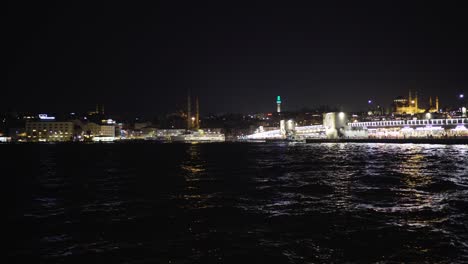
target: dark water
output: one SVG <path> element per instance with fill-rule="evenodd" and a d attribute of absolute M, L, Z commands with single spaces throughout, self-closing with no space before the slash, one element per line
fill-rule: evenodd
<path fill-rule="evenodd" d="M 468 261 L 468 145 L 362 144 L 227 144 L 177 144 L 7 145 L 0 145 L 3 189 L 7 196 L 7 224 L 6 238 L 9 263 L 24 261 L 31 263 L 55 262 L 76 263 L 255 263 L 336 263 L 345 262 L 460 263 Z"/>

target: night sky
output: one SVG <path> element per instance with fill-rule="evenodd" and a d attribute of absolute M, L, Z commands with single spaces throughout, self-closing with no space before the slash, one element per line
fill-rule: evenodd
<path fill-rule="evenodd" d="M 91 2 L 55 3 L 14 1 L 8 5 L 3 40 L 7 63 L 7 82 L 2 90 L 0 110 L 51 112 L 68 112 L 92 110 L 96 103 L 103 103 L 109 113 L 153 115 L 170 112 L 184 107 L 187 88 L 199 96 L 202 114 L 228 112 L 256 112 L 275 111 L 275 95 L 282 95 L 285 111 L 321 105 L 339 106 L 345 111 L 366 109 L 368 98 L 387 107 L 395 96 L 408 94 L 408 89 L 417 89 L 423 98 L 439 95 L 442 106 L 456 103 L 458 93 L 468 91 L 468 70 L 467 9 L 449 2 L 437 1 L 437 5 L 422 1 L 403 1 L 398 4 L 391 1 L 373 1 L 356 3 L 352 1 L 312 1 L 307 5 L 299 5 L 290 1 L 241 4 L 234 2 L 220 1 L 203 4 L 198 1 L 163 1 L 149 5 L 136 4 L 135 1 L 99 3 Z"/>

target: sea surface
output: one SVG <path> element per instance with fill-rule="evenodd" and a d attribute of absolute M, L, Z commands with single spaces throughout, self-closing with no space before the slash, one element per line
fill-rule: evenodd
<path fill-rule="evenodd" d="M 155 144 L 141 143 L 117 143 L 113 144 L 0 144 L 0 162 L 3 192 L 6 196 L 6 216 L 5 237 L 8 263 L 343 263 L 468 263 L 468 145 L 330 143 L 316 144 L 270 143 Z"/>

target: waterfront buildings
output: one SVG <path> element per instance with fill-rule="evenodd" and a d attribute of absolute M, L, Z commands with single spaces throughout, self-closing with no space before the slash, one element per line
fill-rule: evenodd
<path fill-rule="evenodd" d="M 83 125 L 82 129 L 83 131 L 83 137 L 85 140 L 102 141 L 113 141 L 115 138 L 115 127 L 114 123 L 116 123 L 112 120 L 104 120 L 103 124 L 97 124 L 93 122 L 89 122 Z"/>
<path fill-rule="evenodd" d="M 11 137 L 0 136 L 0 142 L 2 143 L 6 143 L 11 141 Z"/>
<path fill-rule="evenodd" d="M 271 104 L 271 112 L 244 114 L 209 114 L 200 119 L 198 98 L 192 103 L 189 95 L 187 101 L 187 110 L 168 115 L 159 115 L 156 119 L 135 118 L 119 123 L 105 117 L 103 107 L 97 107 L 95 111 L 83 115 L 72 113 L 68 115 L 61 115 L 57 118 L 43 114 L 36 115 L 31 113 L 3 115 L 0 130 L 0 136 L 8 137 L 13 142 L 21 141 L 40 142 L 81 141 L 147 140 L 170 142 L 174 141 L 195 142 L 234 140 L 241 138 L 250 138 L 254 139 L 269 138 L 280 139 L 295 138 L 397 138 L 420 137 L 468 137 L 466 118 L 466 103 L 461 95 L 458 107 L 440 107 L 438 97 L 428 97 L 428 103 L 421 107 L 418 95 L 410 92 L 408 98 L 398 97 L 393 102 L 393 111 L 389 108 L 376 108 L 370 99 L 368 111 L 352 113 L 339 112 L 337 108 L 323 107 L 286 112 L 281 109 L 281 97 L 277 95 L 274 108 Z"/>
<path fill-rule="evenodd" d="M 74 130 L 74 126 L 73 122 L 68 121 L 62 122 L 57 122 L 53 120 L 41 120 L 39 121 L 26 121 L 26 133 L 28 141 L 37 142 L 60 142 L 69 141 L 73 140 Z"/>

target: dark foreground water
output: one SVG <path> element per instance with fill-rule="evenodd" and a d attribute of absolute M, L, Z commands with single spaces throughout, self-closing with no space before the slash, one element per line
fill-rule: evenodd
<path fill-rule="evenodd" d="M 351 262 L 460 263 L 468 262 L 468 145 L 361 144 L 332 143 L 328 144 L 227 144 L 180 144 L 0 145 L 2 185 L 6 198 L 6 238 L 8 263 L 27 261 L 31 263 L 329 263 Z"/>

